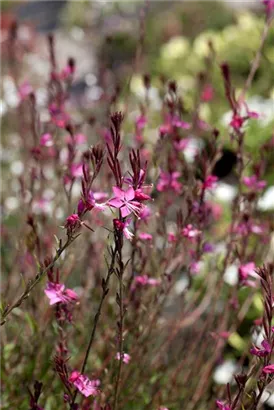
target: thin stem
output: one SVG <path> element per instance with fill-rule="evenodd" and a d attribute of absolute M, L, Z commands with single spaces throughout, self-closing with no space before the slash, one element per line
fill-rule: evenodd
<path fill-rule="evenodd" d="M 30 293 L 34 287 L 38 284 L 48 271 L 53 268 L 55 264 L 60 257 L 64 251 L 80 234 L 75 237 L 69 237 L 64 245 L 60 247 L 59 248 L 56 252 L 56 254 L 52 262 L 43 270 L 37 273 L 34 280 L 30 281 L 29 282 L 25 290 L 17 300 L 16 302 L 15 302 L 7 309 L 2 313 L 2 321 L 0 324 L 1 326 L 5 324 L 7 316 L 16 308 L 21 306 L 21 305 L 30 295 Z"/>
<path fill-rule="evenodd" d="M 256 72 L 259 67 L 262 54 L 263 47 L 269 31 L 273 18 L 269 17 L 268 17 L 265 24 L 261 39 L 260 45 L 258 49 L 255 57 L 252 63 L 250 71 L 240 96 L 239 101 L 243 101 L 245 97 L 245 95 L 247 91 L 250 87 L 254 78 Z"/>
<path fill-rule="evenodd" d="M 116 242 L 118 250 L 118 253 L 117 257 L 118 261 L 118 267 L 116 272 L 119 280 L 119 293 L 117 296 L 117 302 L 119 306 L 119 318 L 118 327 L 119 349 L 119 355 L 120 353 L 118 371 L 116 379 L 114 397 L 114 401 L 113 410 L 116 410 L 118 404 L 119 394 L 119 389 L 123 359 L 123 346 L 124 316 L 124 312 L 123 289 L 123 280 L 124 266 L 122 253 L 123 245 L 123 233 L 118 231 L 116 238 Z M 121 213 L 120 215 L 120 220 L 122 220 Z"/>
<path fill-rule="evenodd" d="M 113 272 L 114 272 L 114 268 L 117 250 L 117 245 L 112 253 L 112 258 L 111 263 L 108 270 L 107 276 L 102 286 L 103 286 L 103 291 L 96 314 L 95 314 L 92 328 L 88 345 L 85 355 L 83 363 L 81 369 L 81 373 L 82 375 L 85 371 L 89 356 L 95 337 L 97 327 L 101 313 L 103 304 L 109 290 L 108 287 L 109 281 Z M 72 407 L 76 400 L 78 394 L 78 390 L 76 389 L 74 393 L 72 401 L 70 406 Z"/>
<path fill-rule="evenodd" d="M 123 295 L 123 287 L 122 274 L 119 278 L 119 300 L 120 298 L 119 309 L 120 320 L 119 327 L 119 355 L 120 353 L 118 370 L 115 387 L 114 402 L 113 410 L 116 410 L 118 402 L 119 392 L 119 386 L 120 382 L 122 365 L 123 361 L 123 324 L 124 316 Z"/>

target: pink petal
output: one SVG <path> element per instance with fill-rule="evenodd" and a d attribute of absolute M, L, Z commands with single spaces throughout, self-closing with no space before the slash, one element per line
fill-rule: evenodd
<path fill-rule="evenodd" d="M 125 192 L 125 196 L 124 194 L 126 201 L 130 201 L 134 199 L 135 195 L 135 192 L 133 188 L 131 187 L 129 187 Z"/>
<path fill-rule="evenodd" d="M 274 364 L 270 364 L 272 365 L 265 366 L 263 369 L 263 373 L 268 374 L 270 374 L 274 373 Z"/>
<path fill-rule="evenodd" d="M 121 214 L 123 218 L 124 218 L 129 215 L 131 214 L 131 210 L 125 205 L 121 207 Z"/>
<path fill-rule="evenodd" d="M 118 199 L 120 199 L 124 200 L 125 196 L 125 192 L 121 189 L 118 187 L 113 187 L 112 189 L 115 195 Z"/>
<path fill-rule="evenodd" d="M 119 208 L 123 205 L 123 201 L 117 198 L 112 198 L 114 199 L 110 199 L 108 202 L 109 205 L 115 207 L 115 208 Z"/>

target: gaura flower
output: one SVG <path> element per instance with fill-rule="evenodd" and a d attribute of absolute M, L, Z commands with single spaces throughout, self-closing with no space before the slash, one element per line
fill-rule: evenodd
<path fill-rule="evenodd" d="M 130 355 L 126 353 L 122 353 L 122 359 L 123 363 L 128 364 L 130 362 L 131 358 L 131 356 Z M 120 352 L 117 352 L 116 357 L 117 360 L 120 360 Z"/>
<path fill-rule="evenodd" d="M 26 81 L 20 85 L 18 90 L 21 101 L 25 100 L 30 94 L 34 91 L 32 86 L 29 84 L 30 83 Z"/>
<path fill-rule="evenodd" d="M 117 230 L 122 231 L 124 235 L 127 239 L 131 241 L 133 239 L 134 235 L 133 233 L 129 231 L 128 226 L 130 225 L 131 221 L 130 217 L 129 219 L 124 222 L 117 220 L 119 219 L 114 219 L 113 222 L 114 226 Z"/>
<path fill-rule="evenodd" d="M 71 303 L 75 302 L 78 298 L 78 296 L 74 291 L 70 289 L 66 289 L 64 284 L 51 282 L 48 282 L 45 290 L 44 291 L 46 295 L 49 299 L 50 301 L 50 305 L 52 305 L 58 303 L 65 303 L 63 304 Z"/>
<path fill-rule="evenodd" d="M 216 176 L 212 175 L 208 175 L 203 183 L 203 189 L 213 189 L 215 187 L 216 183 L 218 180 L 218 178 Z"/>
<path fill-rule="evenodd" d="M 214 90 L 212 86 L 213 85 L 208 84 L 207 83 L 203 89 L 201 96 L 201 100 L 204 102 L 208 102 L 212 100 L 214 96 Z"/>
<path fill-rule="evenodd" d="M 159 181 L 157 185 L 157 190 L 161 192 L 171 190 L 177 193 L 181 193 L 182 187 L 182 183 L 178 182 L 178 178 L 181 176 L 180 172 L 175 172 L 177 171 L 170 173 L 161 171 Z"/>
<path fill-rule="evenodd" d="M 221 410 L 231 410 L 231 407 L 229 405 L 225 405 L 222 401 L 217 400 L 216 403 L 217 407 Z"/>
<path fill-rule="evenodd" d="M 88 211 L 92 210 L 94 208 L 100 211 L 101 211 L 105 210 L 106 204 L 102 203 L 101 204 L 96 202 L 96 199 L 100 200 L 101 199 L 106 197 L 104 193 L 94 193 L 90 191 L 87 196 L 87 198 L 83 198 L 79 200 L 77 209 L 78 215 L 82 214 L 83 212 L 87 210 Z"/>
<path fill-rule="evenodd" d="M 242 129 L 241 128 L 243 124 L 245 119 L 236 113 L 234 113 L 231 121 L 229 125 L 236 130 Z"/>
<path fill-rule="evenodd" d="M 194 228 L 192 224 L 189 224 L 181 230 L 183 231 L 181 232 L 184 237 L 191 239 L 195 238 L 201 234 L 201 231 L 197 230 L 199 229 Z"/>
<path fill-rule="evenodd" d="M 72 230 L 81 226 L 81 221 L 78 215 L 79 214 L 72 214 L 66 219 L 65 228 L 69 229 L 67 230 Z"/>
<path fill-rule="evenodd" d="M 264 372 L 262 373 L 269 374 L 273 374 L 274 372 L 274 364 L 270 364 L 272 365 L 265 366 L 262 371 Z"/>
<path fill-rule="evenodd" d="M 153 238 L 152 235 L 145 232 L 140 232 L 139 235 L 139 239 L 145 241 L 152 241 Z"/>
<path fill-rule="evenodd" d="M 250 349 L 250 353 L 258 357 L 264 357 L 271 353 L 271 347 L 267 340 L 263 340 L 261 344 L 262 346 L 262 348 L 258 348 L 257 346 L 252 346 L 254 347 Z"/>
<path fill-rule="evenodd" d="M 125 192 L 123 189 L 117 187 L 113 187 L 113 191 L 115 195 L 116 196 L 108 201 L 108 205 L 112 206 L 112 207 L 120 209 L 122 217 L 124 218 L 132 213 L 137 216 L 139 216 L 140 211 L 142 210 L 143 206 L 141 203 L 134 200 L 135 196 L 135 192 L 133 188 L 129 187 Z"/>
<path fill-rule="evenodd" d="M 98 379 L 94 380 L 91 380 L 86 376 L 77 371 L 73 371 L 70 376 L 69 381 L 74 384 L 74 385 L 85 397 L 94 396 L 98 394 L 99 392 L 98 386 L 100 385 L 100 381 Z"/>
<path fill-rule="evenodd" d="M 43 134 L 40 139 L 40 145 L 47 147 L 51 147 L 53 144 L 53 142 L 52 135 L 48 133 L 44 134 Z"/>
<path fill-rule="evenodd" d="M 134 281 L 135 285 L 146 286 L 146 285 L 153 286 L 153 287 L 156 286 L 160 285 L 161 281 L 159 279 L 151 278 L 150 278 L 146 275 L 139 275 L 134 278 Z"/>
<path fill-rule="evenodd" d="M 267 184 L 266 181 L 262 180 L 258 180 L 257 176 L 255 175 L 253 175 L 249 177 L 246 176 L 242 178 L 244 185 L 245 185 L 249 188 L 255 191 L 259 191 L 264 189 L 265 188 Z"/>

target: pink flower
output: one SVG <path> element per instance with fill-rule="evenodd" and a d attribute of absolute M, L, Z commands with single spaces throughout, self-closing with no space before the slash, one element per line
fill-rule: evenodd
<path fill-rule="evenodd" d="M 189 129 L 190 129 L 191 125 L 190 124 L 186 122 L 181 120 L 178 116 L 174 116 L 168 115 L 164 124 L 163 124 L 159 127 L 160 135 L 163 136 L 166 134 L 168 134 L 172 133 L 174 128 Z"/>
<path fill-rule="evenodd" d="M 179 117 L 175 117 L 177 116 L 173 117 L 172 121 L 172 125 L 178 128 L 185 129 L 190 129 L 190 124 L 186 122 L 179 119 Z"/>
<path fill-rule="evenodd" d="M 274 364 L 270 364 L 272 365 L 265 366 L 263 369 L 263 373 L 268 374 L 273 374 L 274 372 Z"/>
<path fill-rule="evenodd" d="M 247 114 L 249 118 L 257 119 L 261 116 L 256 112 L 247 110 Z"/>
<path fill-rule="evenodd" d="M 122 359 L 123 363 L 128 364 L 130 362 L 131 358 L 131 356 L 130 355 L 126 353 L 122 353 Z M 120 352 L 117 352 L 116 357 L 117 360 L 120 360 Z"/>
<path fill-rule="evenodd" d="M 149 285 L 154 287 L 159 285 L 161 283 L 159 279 L 151 278 L 150 278 L 146 275 L 139 275 L 141 276 L 136 276 L 134 280 L 135 284 L 138 285 L 144 286 Z"/>
<path fill-rule="evenodd" d="M 249 177 L 243 177 L 243 181 L 244 185 L 245 185 L 251 189 L 255 191 L 263 190 L 267 184 L 266 181 L 262 180 L 258 180 L 257 176 L 255 175 L 253 175 Z"/>
<path fill-rule="evenodd" d="M 48 282 L 45 290 L 44 291 L 46 295 L 49 299 L 50 301 L 50 305 L 52 305 L 60 302 L 65 304 L 70 303 L 72 303 L 78 299 L 78 295 L 72 290 L 70 289 L 66 289 L 64 284 L 56 283 L 52 282 Z"/>
<path fill-rule="evenodd" d="M 184 237 L 191 239 L 195 238 L 201 234 L 201 231 L 200 231 L 195 228 L 194 228 L 192 224 L 188 224 L 187 226 L 183 228 L 181 232 Z"/>
<path fill-rule="evenodd" d="M 66 143 L 75 144 L 85 144 L 87 141 L 87 137 L 83 134 L 79 133 L 75 135 L 73 139 L 69 134 L 65 139 Z"/>
<path fill-rule="evenodd" d="M 152 235 L 145 232 L 140 232 L 139 237 L 140 240 L 147 241 L 152 241 L 153 238 Z"/>
<path fill-rule="evenodd" d="M 136 125 L 137 132 L 139 132 L 144 129 L 144 128 L 147 123 L 147 119 L 144 115 L 140 115 L 140 116 L 136 118 L 135 123 L 135 127 Z"/>
<path fill-rule="evenodd" d="M 77 178 L 78 178 L 82 177 L 83 173 L 82 169 L 83 167 L 82 163 L 78 163 L 76 164 L 72 164 L 70 168 L 70 172 L 72 177 Z"/>
<path fill-rule="evenodd" d="M 271 353 L 271 347 L 267 340 L 263 340 L 261 344 L 262 346 L 262 348 L 261 349 L 256 346 L 252 346 L 254 347 L 250 349 L 250 353 L 258 357 L 264 357 Z"/>
<path fill-rule="evenodd" d="M 22 101 L 28 97 L 34 91 L 32 86 L 29 84 L 30 83 L 26 81 L 20 85 L 18 90 L 19 94 L 20 97 Z"/>
<path fill-rule="evenodd" d="M 177 238 L 175 234 L 171 232 L 172 233 L 168 233 L 168 242 L 176 242 L 177 240 Z"/>
<path fill-rule="evenodd" d="M 274 8 L 274 0 L 263 0 L 262 2 L 265 6 L 266 7 L 266 11 L 267 15 L 270 15 L 272 11 Z"/>
<path fill-rule="evenodd" d="M 214 90 L 212 86 L 213 85 L 207 84 L 204 88 L 202 92 L 201 99 L 204 102 L 208 102 L 212 100 L 214 96 Z"/>
<path fill-rule="evenodd" d="M 242 126 L 244 122 L 244 118 L 240 116 L 236 113 L 234 113 L 231 121 L 229 125 L 236 130 L 239 130 Z"/>
<path fill-rule="evenodd" d="M 83 212 L 92 210 L 94 208 L 100 211 L 104 210 L 106 205 L 104 204 L 100 204 L 95 201 L 95 199 L 100 199 L 104 197 L 105 199 L 105 194 L 103 193 L 93 193 L 91 190 L 86 198 L 82 199 L 79 200 L 77 209 L 78 215 L 82 214 Z"/>
<path fill-rule="evenodd" d="M 241 265 L 239 268 L 239 275 L 241 280 L 247 279 L 250 275 L 254 277 L 254 270 L 256 267 L 255 263 L 253 262 L 249 262 L 249 263 Z"/>
<path fill-rule="evenodd" d="M 51 147 L 53 144 L 53 142 L 52 135 L 48 133 L 44 134 L 43 134 L 40 139 L 40 145 L 47 147 Z"/>
<path fill-rule="evenodd" d="M 81 221 L 78 215 L 79 214 L 73 214 L 68 217 L 67 216 L 65 227 L 68 229 L 75 229 L 76 227 L 80 227 L 81 223 Z"/>
<path fill-rule="evenodd" d="M 231 410 L 231 407 L 227 405 L 226 405 L 222 402 L 218 400 L 217 399 L 216 404 L 220 410 Z"/>
<path fill-rule="evenodd" d="M 65 128 L 67 124 L 68 124 L 70 120 L 70 116 L 66 113 L 63 106 L 59 106 L 55 103 L 51 103 L 49 107 L 49 111 L 51 116 L 51 121 L 59 127 L 61 128 Z"/>
<path fill-rule="evenodd" d="M 174 148 L 175 146 L 176 150 L 180 151 L 184 151 L 186 149 L 190 142 L 190 139 L 188 138 L 184 138 L 179 141 L 175 141 L 174 144 Z"/>
<path fill-rule="evenodd" d="M 145 206 L 141 211 L 139 215 L 140 220 L 145 221 L 143 222 L 147 224 L 149 219 L 150 218 L 152 213 L 150 208 L 147 206 Z"/>
<path fill-rule="evenodd" d="M 177 193 L 181 193 L 182 188 L 182 184 L 176 180 L 181 176 L 181 173 L 176 171 L 171 173 L 161 171 L 159 181 L 157 185 L 157 190 L 161 192 L 169 190 L 171 190 Z"/>
<path fill-rule="evenodd" d="M 74 385 L 85 397 L 94 396 L 98 394 L 99 393 L 98 386 L 100 385 L 100 381 L 98 380 L 91 380 L 86 376 L 81 374 L 77 371 L 73 371 L 70 376 L 69 381 L 74 384 Z"/>
<path fill-rule="evenodd" d="M 190 263 L 190 273 L 194 275 L 198 274 L 200 272 L 201 266 L 201 262 L 199 261 L 194 261 Z"/>
<path fill-rule="evenodd" d="M 170 410 L 166 407 L 160 406 L 158 410 Z"/>
<path fill-rule="evenodd" d="M 75 70 L 75 66 L 73 65 L 67 64 L 67 66 L 61 71 L 60 78 L 64 80 L 68 79 L 68 78 L 74 74 Z"/>
<path fill-rule="evenodd" d="M 115 197 L 109 200 L 108 203 L 112 207 L 120 209 L 122 217 L 124 218 L 132 213 L 134 213 L 134 215 L 138 216 L 143 207 L 144 206 L 140 203 L 134 200 L 135 196 L 135 192 L 133 188 L 131 187 L 130 187 L 125 191 L 117 187 L 113 187 L 113 191 L 115 195 Z"/>
<path fill-rule="evenodd" d="M 252 287 L 257 287 L 257 282 L 253 279 L 256 279 L 258 276 L 254 270 L 256 267 L 254 263 L 255 262 L 251 262 L 240 266 L 239 269 L 239 279 L 241 284 L 245 286 Z"/>
<path fill-rule="evenodd" d="M 124 235 L 127 239 L 131 241 L 133 239 L 134 235 L 132 232 L 131 233 L 127 227 L 130 225 L 131 221 L 131 219 L 130 218 L 124 222 L 119 221 L 118 219 L 114 219 L 113 222 L 114 225 L 117 230 L 122 231 Z"/>
<path fill-rule="evenodd" d="M 216 185 L 216 181 L 217 183 L 218 179 L 216 176 L 212 175 L 208 175 L 205 180 L 203 184 L 203 189 L 213 189 Z"/>

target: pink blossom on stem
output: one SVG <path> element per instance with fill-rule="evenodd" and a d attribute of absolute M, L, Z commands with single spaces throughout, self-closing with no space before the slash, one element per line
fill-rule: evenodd
<path fill-rule="evenodd" d="M 20 85 L 18 89 L 18 91 L 21 101 L 25 100 L 30 94 L 34 92 L 33 87 L 31 86 L 29 82 L 26 81 Z"/>
<path fill-rule="evenodd" d="M 143 206 L 141 203 L 134 200 L 135 196 L 135 192 L 133 188 L 129 187 L 126 191 L 118 187 L 113 187 L 113 190 L 115 197 L 111 199 L 108 201 L 108 205 L 112 207 L 120 209 L 122 217 L 124 218 L 132 213 L 134 213 L 134 215 L 139 216 L 140 211 L 142 210 Z"/>
<path fill-rule="evenodd" d="M 153 237 L 151 234 L 144 232 L 140 232 L 139 235 L 139 239 L 145 241 L 150 241 L 148 242 L 152 241 Z"/>
<path fill-rule="evenodd" d="M 53 144 L 53 139 L 51 134 L 47 133 L 45 134 L 43 134 L 40 139 L 40 145 L 47 147 L 51 147 Z"/>
<path fill-rule="evenodd" d="M 176 150 L 180 151 L 184 151 L 186 149 L 190 142 L 190 139 L 188 138 L 184 138 L 179 141 L 175 141 L 174 144 L 174 148 L 175 146 Z"/>
<path fill-rule="evenodd" d="M 56 103 L 52 103 L 49 107 L 49 111 L 51 116 L 51 121 L 56 125 L 61 128 L 65 128 L 67 124 L 68 124 L 70 120 L 70 116 L 65 112 L 63 105 L 58 106 Z"/>
<path fill-rule="evenodd" d="M 201 262 L 199 261 L 194 261 L 190 263 L 190 273 L 194 275 L 198 274 L 200 272 L 201 266 Z"/>
<path fill-rule="evenodd" d="M 187 226 L 182 229 L 181 234 L 185 237 L 189 239 L 191 239 L 195 238 L 201 234 L 201 231 L 197 230 L 199 229 L 194 228 L 192 224 L 188 224 Z"/>
<path fill-rule="evenodd" d="M 92 210 L 94 208 L 100 211 L 104 210 L 106 206 L 104 203 L 100 203 L 102 204 L 96 202 L 96 199 L 100 200 L 103 197 L 105 200 L 106 194 L 102 193 L 94 193 L 90 191 L 87 196 L 87 198 L 84 198 L 79 200 L 77 209 L 78 215 L 82 214 L 83 212 Z"/>
<path fill-rule="evenodd" d="M 100 385 L 100 381 L 98 379 L 92 380 L 91 380 L 86 376 L 77 371 L 73 371 L 70 376 L 69 381 L 74 384 L 74 385 L 85 397 L 94 396 L 98 394 L 99 393 L 98 386 Z"/>
<path fill-rule="evenodd" d="M 140 220 L 141 220 L 145 223 L 147 224 L 150 217 L 151 217 L 152 213 L 151 209 L 147 206 L 145 206 L 141 211 L 139 215 Z"/>
<path fill-rule="evenodd" d="M 123 363 L 128 364 L 130 362 L 131 358 L 131 356 L 130 355 L 126 353 L 122 353 L 122 359 Z M 117 360 L 120 360 L 120 352 L 117 352 L 116 357 Z"/>
<path fill-rule="evenodd" d="M 274 8 L 274 0 L 263 0 L 262 2 L 265 6 L 266 10 L 266 14 L 269 15 L 270 15 L 272 11 Z"/>
<path fill-rule="evenodd" d="M 180 118 L 175 116 L 176 117 L 173 117 L 172 121 L 172 125 L 178 128 L 185 129 L 190 129 L 191 125 L 188 123 L 184 121 L 180 120 Z"/>
<path fill-rule="evenodd" d="M 75 229 L 76 227 L 80 227 L 81 223 L 81 221 L 78 215 L 79 214 L 73 214 L 68 217 L 67 216 L 65 227 L 69 229 Z"/>
<path fill-rule="evenodd" d="M 255 175 L 251 175 L 253 176 L 247 177 L 248 176 L 243 177 L 243 183 L 249 188 L 255 191 L 263 190 L 266 186 L 267 185 L 266 181 L 262 180 L 258 180 L 258 177 Z"/>
<path fill-rule="evenodd" d="M 159 128 L 160 135 L 163 136 L 166 134 L 169 134 L 173 132 L 174 128 L 186 129 L 190 129 L 191 125 L 190 124 L 186 122 L 181 120 L 178 116 L 174 116 L 168 115 L 166 118 L 165 122 Z"/>
<path fill-rule="evenodd" d="M 161 283 L 159 279 L 151 278 L 148 277 L 148 275 L 139 275 L 134 278 L 134 281 L 135 285 L 139 285 L 144 286 L 149 285 L 155 287 L 153 286 L 157 286 Z"/>
<path fill-rule="evenodd" d="M 249 262 L 249 263 L 241 265 L 239 268 L 239 275 L 241 280 L 247 279 L 250 275 L 253 276 L 255 272 L 254 271 L 256 267 L 255 263 L 253 262 Z"/>
<path fill-rule="evenodd" d="M 203 183 L 203 189 L 207 189 L 209 190 L 215 188 L 216 184 L 218 180 L 218 178 L 216 176 L 212 175 L 208 175 Z"/>
<path fill-rule="evenodd" d="M 201 96 L 201 100 L 204 102 L 208 102 L 212 100 L 214 96 L 214 90 L 211 84 L 206 84 L 202 92 Z"/>
<path fill-rule="evenodd" d="M 217 407 L 221 410 L 231 410 L 231 407 L 230 406 L 225 404 L 221 401 L 219 400 L 217 400 L 216 403 Z"/>
<path fill-rule="evenodd" d="M 87 142 L 87 137 L 83 134 L 79 133 L 75 135 L 73 139 L 72 138 L 70 135 L 66 136 L 66 138 L 65 140 L 67 144 L 75 144 L 79 145 L 84 144 Z"/>
<path fill-rule="evenodd" d="M 176 171 L 171 173 L 161 171 L 159 181 L 157 185 L 157 190 L 161 192 L 170 190 L 175 192 L 179 194 L 182 190 L 182 185 L 178 180 L 178 179 L 181 175 L 181 173 Z"/>
<path fill-rule="evenodd" d="M 172 233 L 174 232 L 169 232 L 171 233 L 168 233 L 168 242 L 172 243 L 170 242 L 176 242 L 177 240 L 176 234 Z"/>
<path fill-rule="evenodd" d="M 142 115 L 141 115 L 137 117 L 135 121 L 135 124 L 137 132 L 139 132 L 144 129 L 145 125 L 147 124 L 147 120 L 146 116 Z"/>
<path fill-rule="evenodd" d="M 257 287 L 258 284 L 256 280 L 255 280 L 258 276 L 254 270 L 256 267 L 254 263 L 255 262 L 251 262 L 240 266 L 239 269 L 239 279 L 241 284 L 245 286 L 252 287 Z"/>
<path fill-rule="evenodd" d="M 78 299 L 78 295 L 72 290 L 70 289 L 66 289 L 64 284 L 56 283 L 52 282 L 48 282 L 45 290 L 44 291 L 46 295 L 49 299 L 50 301 L 50 305 L 52 305 L 60 302 L 65 304 L 74 302 Z"/>
<path fill-rule="evenodd" d="M 274 372 L 274 364 L 270 364 L 270 365 L 265 366 L 262 371 L 264 372 L 262 373 L 269 374 L 273 374 Z"/>
<path fill-rule="evenodd" d="M 254 347 L 250 349 L 250 353 L 258 357 L 264 357 L 271 353 L 271 347 L 268 341 L 264 339 L 261 344 L 262 346 L 262 348 L 258 348 L 257 346 L 252 346 Z"/>
<path fill-rule="evenodd" d="M 130 225 L 131 221 L 130 217 L 129 219 L 124 222 L 119 221 L 118 219 L 114 219 L 113 222 L 114 225 L 116 229 L 122 232 L 127 239 L 131 241 L 133 239 L 134 235 L 133 233 L 129 231 L 128 226 Z"/>
<path fill-rule="evenodd" d="M 244 122 L 244 118 L 239 115 L 236 113 L 234 113 L 231 121 L 229 125 L 236 130 L 242 129 L 241 128 Z"/>

